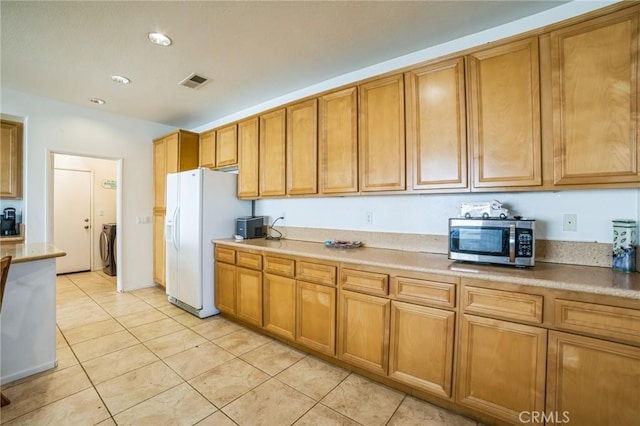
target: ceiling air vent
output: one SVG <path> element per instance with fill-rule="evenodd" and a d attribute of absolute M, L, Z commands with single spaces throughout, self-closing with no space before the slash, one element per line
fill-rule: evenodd
<path fill-rule="evenodd" d="M 179 85 L 190 88 L 195 89 L 199 88 L 208 82 L 210 80 L 205 77 L 204 77 L 194 73 L 189 76 L 180 82 Z"/>

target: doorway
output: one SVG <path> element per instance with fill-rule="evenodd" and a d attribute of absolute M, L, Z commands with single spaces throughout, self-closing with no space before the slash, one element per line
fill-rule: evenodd
<path fill-rule="evenodd" d="M 68 254 L 56 261 L 58 274 L 85 271 L 95 271 L 117 284 L 118 291 L 122 291 L 122 283 L 119 271 L 123 265 L 117 263 L 117 271 L 104 272 L 103 257 L 100 249 L 101 235 L 105 224 L 116 224 L 120 211 L 120 196 L 118 179 L 121 175 L 121 160 L 105 159 L 71 154 L 51 153 L 52 200 L 51 204 L 53 239 L 55 245 L 63 249 Z M 86 196 L 85 186 L 89 187 L 89 197 Z M 89 184 L 85 183 L 88 176 Z M 114 253 L 118 253 L 113 246 Z"/>

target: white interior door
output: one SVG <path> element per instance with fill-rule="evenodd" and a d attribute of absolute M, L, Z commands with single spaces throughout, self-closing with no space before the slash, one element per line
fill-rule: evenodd
<path fill-rule="evenodd" d="M 57 258 L 56 265 L 57 274 L 85 271 L 91 270 L 91 236 L 92 232 L 91 213 L 91 171 L 86 171 L 59 169 L 54 169 L 54 245 L 66 252 L 66 256 Z"/>

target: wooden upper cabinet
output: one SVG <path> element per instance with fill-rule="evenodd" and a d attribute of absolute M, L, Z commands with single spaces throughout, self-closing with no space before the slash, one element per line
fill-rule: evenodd
<path fill-rule="evenodd" d="M 360 167 L 360 190 L 365 192 L 374 191 L 406 190 L 405 153 L 404 85 L 403 75 L 399 74 L 360 85 L 359 114 L 359 145 Z"/>
<path fill-rule="evenodd" d="M 200 134 L 199 139 L 199 167 L 214 168 L 216 165 L 216 155 L 215 142 L 216 134 L 215 130 L 211 130 Z"/>
<path fill-rule="evenodd" d="M 358 148 L 357 87 L 353 87 L 319 97 L 319 192 L 323 194 L 338 194 L 353 193 L 358 191 Z"/>
<path fill-rule="evenodd" d="M 1 120 L 0 153 L 0 198 L 5 199 L 18 199 L 22 198 L 22 190 L 23 183 L 22 179 L 23 171 L 23 123 Z"/>
<path fill-rule="evenodd" d="M 166 145 L 164 139 L 154 141 L 154 156 L 153 160 L 154 168 L 154 211 L 164 212 L 166 205 L 165 200 L 166 178 L 167 169 L 166 162 Z"/>
<path fill-rule="evenodd" d="M 154 140 L 154 211 L 159 212 L 164 212 L 165 206 L 166 174 L 195 169 L 199 164 L 199 134 L 182 130 L 179 130 L 163 137 Z"/>
<path fill-rule="evenodd" d="M 468 57 L 469 89 L 470 137 L 473 161 L 473 188 L 488 188 L 522 186 L 534 186 L 542 184 L 541 164 L 541 146 L 540 97 L 538 47 L 538 37 L 532 37 L 474 53 Z"/>
<path fill-rule="evenodd" d="M 237 148 L 237 126 L 234 122 L 234 124 L 216 130 L 216 140 L 215 149 L 216 153 L 215 157 L 216 163 L 216 167 L 228 167 L 237 165 L 238 161 Z"/>
<path fill-rule="evenodd" d="M 287 194 L 292 195 L 314 194 L 318 193 L 318 150 L 317 135 L 318 131 L 317 120 L 317 100 L 313 99 L 287 107 L 286 146 L 287 168 Z"/>
<path fill-rule="evenodd" d="M 584 184 L 636 182 L 640 181 L 640 156 L 638 118 L 640 99 L 638 88 L 639 72 L 639 42 L 640 8 L 633 8 L 551 32 L 551 56 L 553 105 L 554 184 Z"/>
<path fill-rule="evenodd" d="M 412 173 L 412 189 L 452 189 L 468 187 L 467 170 L 467 147 L 464 58 L 457 58 L 410 71 L 405 74 L 407 111 L 406 123 L 408 156 Z"/>
<path fill-rule="evenodd" d="M 258 117 L 238 122 L 238 198 L 257 198 L 259 194 L 259 146 Z"/>
<path fill-rule="evenodd" d="M 286 173 L 285 169 L 286 163 L 286 159 L 285 155 L 286 149 L 286 109 L 280 109 L 270 113 L 260 116 L 259 133 L 259 150 L 260 166 L 259 195 L 264 197 L 273 196 L 284 196 L 286 193 Z"/>

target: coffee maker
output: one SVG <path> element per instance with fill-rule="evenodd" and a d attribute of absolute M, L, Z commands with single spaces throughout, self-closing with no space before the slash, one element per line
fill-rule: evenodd
<path fill-rule="evenodd" d="M 3 210 L 0 221 L 0 235 L 5 236 L 17 235 L 16 224 L 16 208 L 8 207 Z"/>

